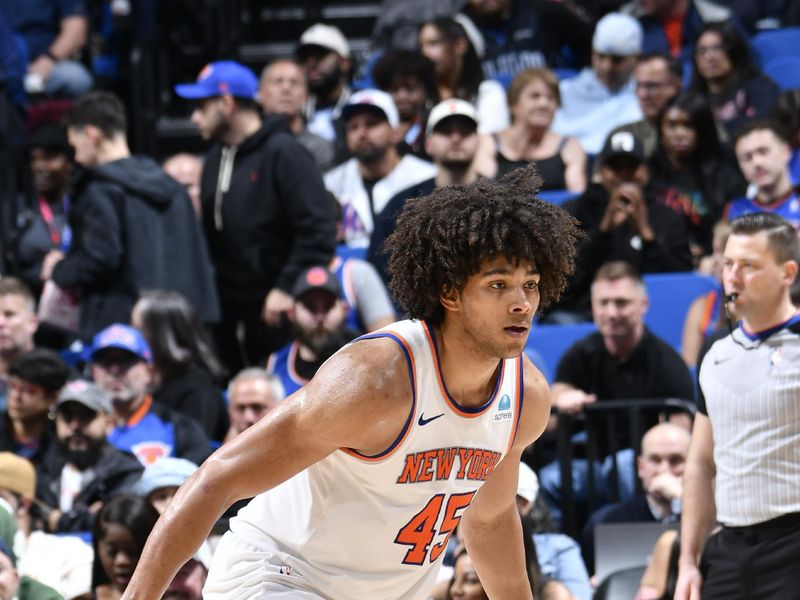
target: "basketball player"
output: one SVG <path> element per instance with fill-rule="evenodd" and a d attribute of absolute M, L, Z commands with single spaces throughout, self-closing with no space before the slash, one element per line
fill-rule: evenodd
<path fill-rule="evenodd" d="M 546 381 L 522 354 L 536 308 L 558 298 L 572 269 L 578 231 L 572 218 L 558 208 L 531 198 L 539 182 L 532 167 L 515 172 L 499 182 L 481 181 L 465 187 L 446 187 L 408 204 L 387 244 L 395 297 L 415 320 L 401 321 L 346 346 L 324 364 L 313 380 L 248 430 L 218 450 L 180 490 L 152 533 L 124 598 L 158 599 L 180 565 L 187 561 L 225 508 L 242 497 L 257 496 L 231 523 L 231 530 L 220 541 L 204 592 L 204 599 L 426 599 L 452 533 L 459 522 L 469 551 L 487 593 L 494 599 L 531 599 L 515 497 L 521 452 L 543 431 L 550 411 Z"/>

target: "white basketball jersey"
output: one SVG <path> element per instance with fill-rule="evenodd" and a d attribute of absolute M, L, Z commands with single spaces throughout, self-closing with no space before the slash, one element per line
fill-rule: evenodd
<path fill-rule="evenodd" d="M 231 523 L 231 530 L 249 544 L 272 553 L 306 586 L 324 597 L 334 599 L 425 599 L 434 583 L 451 535 L 478 488 L 513 444 L 523 403 L 522 357 L 502 361 L 495 391 L 483 406 L 471 408 L 460 407 L 449 394 L 442 379 L 435 339 L 428 324 L 418 321 L 401 321 L 359 339 L 390 338 L 399 344 L 406 357 L 412 385 L 412 408 L 402 431 L 391 447 L 376 456 L 365 456 L 351 449 L 341 449 L 280 485 L 254 498 Z"/>

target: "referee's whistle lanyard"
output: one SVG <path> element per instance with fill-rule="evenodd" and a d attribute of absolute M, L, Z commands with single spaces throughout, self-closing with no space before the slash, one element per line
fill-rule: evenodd
<path fill-rule="evenodd" d="M 62 206 L 65 223 L 63 228 L 60 232 L 56 225 L 51 207 L 44 197 L 40 196 L 38 201 L 40 214 L 48 229 L 53 246 L 57 248 L 66 255 L 68 251 L 71 243 L 72 233 L 68 220 L 70 207 L 70 200 L 69 196 L 65 194 L 62 198 Z"/>

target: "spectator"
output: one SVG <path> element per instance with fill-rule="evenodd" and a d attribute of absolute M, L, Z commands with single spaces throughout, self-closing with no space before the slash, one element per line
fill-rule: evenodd
<path fill-rule="evenodd" d="M 346 326 L 353 331 L 361 333 L 369 333 L 382 328 L 397 320 L 395 309 L 386 287 L 375 267 L 368 262 L 356 257 L 342 257 L 336 256 L 329 266 L 329 270 L 335 275 L 339 285 L 340 299 L 344 300 L 348 309 Z"/>
<path fill-rule="evenodd" d="M 91 591 L 91 569 L 93 557 L 91 546 L 76 536 L 57 536 L 33 527 L 40 514 L 39 503 L 35 496 L 36 473 L 32 464 L 27 460 L 7 452 L 1 452 L 0 458 L 0 522 L 6 521 L 0 528 L 10 533 L 2 536 L 3 541 L 14 550 L 19 574 L 52 587 L 67 599 L 82 598 Z"/>
<path fill-rule="evenodd" d="M 721 330 L 727 331 L 737 321 L 733 315 L 733 306 L 725 304 L 722 284 L 723 254 L 726 241 L 730 231 L 730 226 L 728 222 L 723 220 L 716 224 L 713 231 L 712 252 L 710 256 L 704 257 L 701 261 L 698 271 L 712 276 L 718 283 L 717 287 L 708 293 L 695 299 L 690 306 L 685 318 L 681 346 L 681 354 L 688 366 L 694 367 L 701 349 L 713 335 L 717 334 Z"/>
<path fill-rule="evenodd" d="M 104 505 L 97 515 L 92 532 L 92 541 L 95 554 L 92 577 L 92 588 L 96 598 L 120 598 L 127 586 L 138 562 L 148 536 L 157 522 L 159 515 L 155 508 L 142 497 L 131 495 L 119 495 Z"/>
<path fill-rule="evenodd" d="M 472 40 L 466 32 L 465 27 L 470 27 L 471 22 L 463 16 L 440 16 L 423 23 L 419 30 L 418 41 L 421 53 L 434 63 L 439 101 L 455 98 L 467 101 L 475 106 L 479 125 L 478 133 L 493 133 L 506 128 L 510 122 L 504 87 L 498 81 L 485 78 L 484 71 Z"/>
<path fill-rule="evenodd" d="M 224 369 L 214 350 L 213 345 L 198 319 L 196 312 L 183 296 L 175 292 L 151 291 L 145 293 L 134 307 L 130 321 L 142 334 L 152 351 L 155 386 L 153 390 L 153 398 L 155 402 L 197 420 L 210 440 L 221 441 L 228 429 L 228 423 L 224 398 L 219 387 L 224 378 Z"/>
<path fill-rule="evenodd" d="M 629 400 L 679 398 L 690 400 L 694 397 L 694 386 L 688 370 L 678 354 L 665 342 L 651 333 L 644 325 L 644 316 L 648 307 L 648 298 L 644 284 L 637 272 L 626 262 L 611 262 L 598 269 L 591 288 L 592 312 L 598 331 L 577 342 L 566 351 L 559 363 L 551 392 L 552 402 L 559 412 L 568 415 L 580 414 L 587 404 L 612 400 Z M 553 511 L 560 511 L 561 481 L 558 463 L 551 463 L 540 470 L 540 480 L 545 498 Z M 573 460 L 573 485 L 578 501 L 586 500 L 587 461 Z M 617 418 L 617 431 L 621 433 L 614 442 L 617 448 L 631 447 L 634 443 L 629 434 L 628 419 L 624 415 Z M 632 481 L 625 481 L 626 469 L 620 468 L 624 496 L 633 488 Z M 610 440 L 599 437 L 597 441 L 601 453 L 608 453 Z M 653 415 L 641 415 L 642 423 Z M 603 470 L 608 471 L 610 460 Z"/>
<path fill-rule="evenodd" d="M 21 576 L 17 570 L 13 553 L 5 541 L 0 540 L 0 596 L 5 600 L 63 600 L 62 596 L 55 590 L 25 575 Z"/>
<path fill-rule="evenodd" d="M 170 457 L 161 457 L 153 463 L 147 466 L 141 474 L 141 477 L 131 489 L 134 493 L 144 498 L 161 514 L 166 510 L 178 489 L 198 468 L 196 464 L 186 459 Z"/>
<path fill-rule="evenodd" d="M 754 198 L 743 197 L 731 201 L 726 208 L 726 219 L 732 220 L 742 215 L 757 212 L 770 212 L 786 218 L 795 228 L 800 229 L 800 199 L 792 184 L 789 168 L 791 157 L 791 149 L 785 132 L 780 125 L 769 121 L 756 121 L 744 126 L 739 132 L 734 142 L 736 154 L 740 168 L 749 184 L 755 188 Z"/>
<path fill-rule="evenodd" d="M 478 52 L 486 76 L 507 83 L 520 71 L 526 68 L 550 66 L 554 67 L 575 65 L 563 65 L 564 47 L 570 48 L 574 62 L 583 63 L 588 55 L 587 41 L 592 33 L 589 21 L 578 14 L 573 8 L 562 3 L 544 2 L 533 3 L 522 0 L 500 0 L 493 2 L 485 0 L 467 0 L 464 12 L 478 29 L 480 36 L 478 43 L 482 48 Z"/>
<path fill-rule="evenodd" d="M 308 85 L 303 67 L 292 59 L 278 59 L 267 65 L 261 73 L 258 95 L 260 104 L 266 113 L 284 115 L 288 120 L 290 129 L 299 143 L 311 153 L 320 171 L 325 172 L 333 166 L 337 158 L 334 143 L 309 130 L 304 111 L 308 101 Z"/>
<path fill-rule="evenodd" d="M 682 66 L 679 60 L 668 55 L 656 54 L 643 54 L 639 58 L 634 71 L 635 89 L 643 119 L 615 127 L 608 136 L 620 131 L 629 131 L 642 141 L 647 159 L 651 158 L 655 151 L 658 140 L 658 120 L 667 101 L 678 94 L 681 90 L 682 84 Z"/>
<path fill-rule="evenodd" d="M 229 441 L 253 425 L 280 403 L 286 395 L 280 379 L 277 375 L 272 374 L 261 368 L 252 367 L 242 371 L 231 380 L 228 387 L 228 412 L 231 425 L 225 441 Z"/>
<path fill-rule="evenodd" d="M 399 213 L 408 200 L 424 196 L 430 193 L 436 188 L 451 185 L 462 185 L 474 182 L 478 176 L 473 166 L 479 143 L 477 132 L 478 124 L 476 108 L 462 99 L 450 99 L 440 103 L 431 111 L 427 125 L 426 151 L 432 159 L 437 170 L 434 176 L 397 193 L 386 205 L 380 216 L 376 219 L 367 255 L 369 261 L 376 269 L 385 283 L 388 283 L 387 258 L 383 250 L 384 241 L 394 231 Z"/>
<path fill-rule="evenodd" d="M 735 597 L 756 598 L 790 598 L 796 594 L 798 578 L 796 563 L 789 558 L 800 553 L 800 525 L 798 521 L 800 461 L 796 452 L 800 430 L 795 398 L 800 396 L 797 355 L 798 313 L 790 294 L 797 277 L 800 248 L 796 229 L 775 213 L 748 214 L 733 220 L 724 253 L 723 285 L 741 323 L 731 334 L 714 343 L 699 363 L 699 398 L 683 482 L 679 569 L 674 599 Z M 716 522 L 722 523 L 722 529 L 709 537 Z"/>
<path fill-rule="evenodd" d="M 411 153 L 422 158 L 427 158 L 424 151 L 425 127 L 428 111 L 436 101 L 438 96 L 433 63 L 427 58 L 414 51 L 402 50 L 388 50 L 374 65 L 372 71 L 373 80 L 379 89 L 390 94 L 398 111 L 399 123 L 396 133 L 401 140 L 400 145 L 401 154 Z"/>
<path fill-rule="evenodd" d="M 94 384 L 79 380 L 70 383 L 63 388 L 54 407 L 57 440 L 48 449 L 37 468 L 37 497 L 51 510 L 44 516 L 47 530 L 59 533 L 89 531 L 96 513 L 108 499 L 116 493 L 127 490 L 140 476 L 143 468 L 132 455 L 119 451 L 108 443 L 106 433 L 111 421 L 112 406 L 106 393 Z"/>
<path fill-rule="evenodd" d="M 200 183 L 203 166 L 203 162 L 201 158 L 193 154 L 183 152 L 172 155 L 163 162 L 162 166 L 163 170 L 179 183 L 185 187 L 193 208 L 198 219 L 201 219 L 202 213 L 200 199 Z"/>
<path fill-rule="evenodd" d="M 203 545 L 195 555 L 180 568 L 171 582 L 161 600 L 203 600 L 202 592 L 211 564 L 212 555 L 209 546 Z"/>
<path fill-rule="evenodd" d="M 423 0 L 407 0 L 399 4 L 393 0 L 382 0 L 379 13 L 372 33 L 373 45 L 376 49 L 397 48 L 412 50 L 418 48 L 418 35 L 420 26 L 441 16 L 448 17 L 457 13 L 463 3 L 459 0 L 444 0 L 434 3 Z"/>
<path fill-rule="evenodd" d="M 777 100 L 780 90 L 777 84 L 759 70 L 751 54 L 746 40 L 731 22 L 704 24 L 698 35 L 694 51 L 694 64 L 690 89 L 706 96 L 714 114 L 718 126 L 726 137 L 726 141 L 733 138 L 737 131 L 747 120 L 766 116 Z"/>
<path fill-rule="evenodd" d="M 267 365 L 267 372 L 276 374 L 280 379 L 287 397 L 308 383 L 322 364 L 341 347 L 356 337 L 358 333 L 346 328 L 347 306 L 340 296 L 340 290 L 335 276 L 326 267 L 313 267 L 300 274 L 293 291 L 294 305 L 290 315 L 295 333 L 295 340 L 271 356 Z"/>
<path fill-rule="evenodd" d="M 388 202 L 397 192 L 423 181 L 435 175 L 435 166 L 410 155 L 401 157 L 396 146 L 398 136 L 399 116 L 391 96 L 379 90 L 368 89 L 355 93 L 342 111 L 348 148 L 354 157 L 325 174 L 325 185 L 337 198 L 342 206 L 345 239 L 348 246 L 367 247 L 376 218 L 380 216 Z"/>
<path fill-rule="evenodd" d="M 771 114 L 771 118 L 780 123 L 789 134 L 789 138 L 792 149 L 792 157 L 790 163 L 790 175 L 792 180 L 792 184 L 796 186 L 800 185 L 800 90 L 788 90 L 780 94 Z"/>
<path fill-rule="evenodd" d="M 583 195 L 566 203 L 563 207 L 579 220 L 587 235 L 580 248 L 577 269 L 565 298 L 556 308 L 579 318 L 587 312 L 591 282 L 601 264 L 616 260 L 625 260 L 642 273 L 683 271 L 691 269 L 689 237 L 684 221 L 671 210 L 656 201 L 648 186 L 649 174 L 641 142 L 628 132 L 620 132 L 610 137 L 598 159 L 600 183 L 591 185 Z"/>
<path fill-rule="evenodd" d="M 590 572 L 594 572 L 594 530 L 597 525 L 607 523 L 652 522 L 674 522 L 679 518 L 681 510 L 682 476 L 690 442 L 690 433 L 683 427 L 669 423 L 662 423 L 650 428 L 641 440 L 641 454 L 636 458 L 637 474 L 642 484 L 642 492 L 634 495 L 631 499 L 602 507 L 592 515 L 583 530 L 583 555 Z"/>
<path fill-rule="evenodd" d="M 7 411 L 0 419 L 0 450 L 7 450 L 30 460 L 35 464 L 39 462 L 54 437 L 53 425 L 49 417 L 50 410 L 69 375 L 68 367 L 55 352 L 43 349 L 34 349 L 16 358 L 8 370 L 8 384 Z"/>
<path fill-rule="evenodd" d="M 147 466 L 163 456 L 178 456 L 200 464 L 210 453 L 208 440 L 199 424 L 195 420 L 155 403 L 149 391 L 152 380 L 152 354 L 147 343 L 137 330 L 125 325 L 115 324 L 98 333 L 93 340 L 90 353 L 90 369 L 93 380 L 110 396 L 113 410 L 114 427 L 109 435 L 109 441 L 119 449 L 134 454 L 143 465 Z"/>
<path fill-rule="evenodd" d="M 592 600 L 592 591 L 587 570 L 580 552 L 580 548 L 574 540 L 567 535 L 557 532 L 555 523 L 549 511 L 543 503 L 539 494 L 539 483 L 535 472 L 522 461 L 520 465 L 516 500 L 521 517 L 530 528 L 541 572 L 545 581 L 554 581 L 563 584 L 576 600 Z M 549 599 L 547 592 L 543 597 Z"/>
<path fill-rule="evenodd" d="M 8 369 L 11 363 L 19 356 L 33 349 L 34 343 L 34 335 L 38 326 L 35 299 L 29 288 L 17 278 L 5 276 L 0 279 L 0 410 L 5 410 L 7 397 Z"/>
<path fill-rule="evenodd" d="M 14 270 L 37 296 L 42 292 L 42 282 L 40 276 L 43 259 L 50 250 L 68 251 L 71 239 L 71 231 L 68 224 L 70 201 L 68 190 L 73 168 L 71 157 L 71 150 L 62 127 L 52 124 L 39 127 L 28 139 L 29 162 L 32 178 L 34 197 L 29 200 L 31 207 L 18 215 L 16 237 L 13 247 L 14 259 Z"/>
<path fill-rule="evenodd" d="M 659 143 L 655 153 L 649 163 L 651 175 L 651 185 L 658 202 L 668 207 L 685 220 L 690 236 L 690 246 L 695 265 L 699 264 L 700 257 L 710 254 L 712 242 L 712 228 L 722 217 L 726 202 L 732 198 L 737 198 L 745 192 L 746 185 L 738 169 L 727 163 L 719 140 L 712 114 L 705 100 L 697 94 L 689 92 L 673 98 L 666 103 L 658 121 L 659 131 Z"/>
<path fill-rule="evenodd" d="M 620 10 L 639 19 L 644 31 L 643 50 L 647 53 L 656 52 L 670 55 L 679 59 L 683 64 L 687 64 L 692 60 L 694 42 L 704 23 L 727 21 L 732 14 L 729 9 L 711 0 L 632 0 L 623 6 Z"/>
<path fill-rule="evenodd" d="M 73 242 L 67 254 L 53 249 L 44 259 L 41 276 L 43 280 L 52 279 L 62 290 L 79 289 L 81 297 L 80 335 L 86 341 L 103 328 L 115 322 L 126 322 L 142 289 L 170 289 L 183 293 L 197 309 L 204 321 L 212 322 L 218 318 L 218 304 L 208 252 L 185 190 L 149 158 L 131 156 L 126 138 L 127 121 L 124 107 L 119 99 L 109 92 L 90 92 L 75 102 L 67 116 L 67 130 L 70 143 L 75 149 L 75 161 L 85 168 L 75 184 L 74 203 L 70 215 Z"/>
<path fill-rule="evenodd" d="M 92 76 L 77 58 L 86 45 L 89 27 L 85 0 L 36 0 L 20 3 L 13 0 L 0 0 L 0 11 L 24 43 L 29 62 L 25 86 L 29 93 L 44 93 L 50 96 L 78 97 L 92 86 Z"/>
<path fill-rule="evenodd" d="M 211 64 L 200 73 L 197 83 L 176 86 L 177 95 L 199 102 L 191 117 L 204 138 L 215 142 L 205 162 L 201 184 L 204 227 L 215 267 L 222 309 L 222 320 L 216 329 L 217 347 L 231 372 L 236 372 L 242 363 L 258 363 L 284 343 L 289 334 L 282 320 L 292 303 L 290 290 L 301 269 L 313 264 L 324 264 L 332 258 L 335 244 L 335 222 L 324 200 L 324 187 L 313 160 L 286 128 L 284 118 L 273 114 L 262 119 L 259 106 L 255 101 L 258 80 L 251 71 L 238 63 L 222 61 Z M 245 332 L 242 345 L 236 335 L 241 326 Z"/>
<path fill-rule="evenodd" d="M 310 93 L 306 111 L 308 130 L 331 142 L 344 139 L 342 127 L 340 121 L 342 110 L 349 100 L 351 91 L 348 83 L 352 72 L 352 61 L 349 43 L 340 30 L 334 26 L 317 23 L 310 27 L 301 35 L 299 45 L 296 50 L 296 55 L 300 64 L 304 69 Z"/>
<path fill-rule="evenodd" d="M 592 40 L 592 55 L 591 68 L 585 68 L 574 78 L 560 82 L 561 107 L 557 112 L 552 128 L 556 132 L 564 135 L 577 137 L 588 154 L 597 154 L 610 131 L 617 126 L 640 119 L 642 115 L 635 93 L 635 85 L 632 74 L 642 47 L 642 30 L 637 21 L 631 17 L 617 13 L 609 13 L 598 22 Z"/>
<path fill-rule="evenodd" d="M 566 189 L 577 194 L 584 192 L 586 187 L 586 155 L 578 139 L 556 133 L 550 129 L 557 109 L 561 102 L 558 80 L 554 73 L 544 68 L 534 68 L 521 71 L 512 81 L 508 91 L 508 99 L 511 116 L 511 126 L 493 136 L 494 147 L 493 168 L 478 170 L 488 175 L 502 175 L 531 161 L 535 162 L 543 182 L 542 190 L 559 190 Z"/>

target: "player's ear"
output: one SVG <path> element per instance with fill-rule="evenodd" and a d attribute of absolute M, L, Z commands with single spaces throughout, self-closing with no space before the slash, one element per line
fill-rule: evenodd
<path fill-rule="evenodd" d="M 460 309 L 460 295 L 457 289 L 449 286 L 444 286 L 440 295 L 440 302 L 446 310 L 457 311 Z"/>

